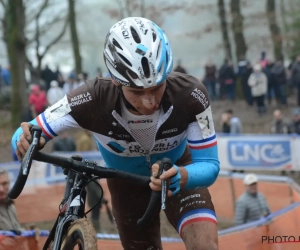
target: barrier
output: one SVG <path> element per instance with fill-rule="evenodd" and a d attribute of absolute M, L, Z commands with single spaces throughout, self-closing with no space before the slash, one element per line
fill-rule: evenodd
<path fill-rule="evenodd" d="M 300 136 L 296 135 L 255 135 L 251 134 L 235 135 L 217 134 L 218 148 L 218 152 L 222 170 L 288 170 L 300 171 L 300 155 L 297 150 L 300 146 Z M 51 178 L 59 176 L 62 176 L 62 170 L 49 164 L 34 161 L 32 170 L 28 179 L 32 181 L 31 184 L 37 184 L 39 180 L 47 180 L 47 184 L 51 183 Z M 10 162 L 6 163 L 1 163 L 0 168 L 5 168 L 9 170 L 10 177 L 13 183 L 19 171 L 20 166 L 20 162 Z M 92 160 L 96 160 L 99 165 L 104 165 L 103 159 L 99 151 L 93 151 L 89 152 L 80 152 L 80 153 L 84 159 Z M 62 155 L 67 157 L 75 154 L 79 154 L 79 152 L 64 153 L 60 152 L 55 152 L 55 154 Z M 38 168 L 34 167 L 38 164 Z"/>
<path fill-rule="evenodd" d="M 273 250 L 277 249 L 294 250 L 298 250 L 300 245 L 300 235 L 296 233 L 300 232 L 300 201 L 257 221 L 243 225 L 219 231 L 219 250 L 253 250 Z M 0 249 L 11 250 L 40 250 L 48 235 L 48 231 L 40 231 L 39 236 L 40 236 L 39 240 L 36 240 L 35 231 L 27 231 L 22 233 L 22 237 L 15 237 L 14 239 L 19 245 L 12 248 L 3 248 L 1 243 L 7 236 L 16 236 L 11 232 L 6 232 L 0 231 Z M 122 249 L 120 244 L 118 235 L 97 234 L 99 250 L 105 246 L 105 249 Z M 175 238 L 165 238 L 162 239 L 164 249 L 181 250 L 185 249 L 181 239 Z M 110 241 L 104 239 L 106 239 L 113 239 Z M 284 247 L 280 248 L 283 243 Z"/>
<path fill-rule="evenodd" d="M 45 230 L 38 231 L 30 230 L 28 231 L 23 231 L 21 236 L 17 236 L 15 233 L 8 231 L 0 231 L 0 250 L 41 250 L 48 236 L 49 232 Z M 119 235 L 109 234 L 97 234 L 97 241 L 98 249 L 115 250 L 122 249 L 119 239 Z M 163 248 L 167 250 L 181 250 L 185 249 L 182 240 L 179 238 L 174 238 L 162 237 L 161 240 L 162 240 Z M 11 245 L 6 245 L 8 241 Z"/>
<path fill-rule="evenodd" d="M 258 175 L 259 181 L 259 189 L 263 191 L 271 208 L 272 213 L 266 218 L 247 224 L 219 231 L 219 242 L 220 250 L 250 249 L 261 250 L 269 250 L 278 249 L 279 242 L 270 242 L 272 241 L 283 239 L 283 236 L 288 236 L 293 237 L 298 240 L 300 235 L 296 235 L 300 230 L 299 215 L 300 217 L 300 187 L 291 179 L 286 177 L 262 175 Z M 29 222 L 45 220 L 45 216 L 49 216 L 49 211 L 52 212 L 53 219 L 57 214 L 57 203 L 54 196 L 50 197 L 50 193 L 59 194 L 58 203 L 63 193 L 64 184 L 51 185 L 45 187 L 37 185 L 36 187 L 28 187 L 32 191 L 22 196 L 16 201 L 16 205 L 20 220 Z M 233 218 L 234 212 L 234 200 L 243 192 L 242 181 L 244 174 L 234 173 L 227 171 L 221 171 L 218 180 L 210 188 L 218 217 L 222 217 Z M 21 237 L 15 237 L 23 248 L 12 248 L 17 250 L 40 249 L 46 238 L 48 232 L 44 231 L 40 231 L 40 237 L 38 242 L 30 233 Z M 107 249 L 121 249 L 118 235 L 110 234 L 98 234 L 98 245 Z M 185 249 L 180 238 L 162 238 L 165 249 Z M 300 243 L 294 242 L 283 243 L 285 248 L 293 250 L 299 249 Z M 33 189 L 35 188 L 40 197 L 45 194 L 52 203 L 47 203 L 42 199 L 38 199 Z M 27 209 L 33 204 L 31 197 L 41 204 L 35 204 L 35 209 Z M 108 192 L 105 180 L 101 180 L 105 192 Z M 44 211 L 37 215 L 36 211 Z M 228 208 L 233 209 L 228 213 Z M 0 240 L 0 250 L 1 250 L 1 238 Z M 51 208 L 51 204 L 56 205 Z M 6 238 L 10 235 L 6 233 Z M 31 248 L 27 248 L 29 244 Z M 4 249 L 10 250 L 8 247 Z M 107 197 L 110 200 L 109 194 Z M 226 200 L 226 206 L 224 205 Z"/>
<path fill-rule="evenodd" d="M 15 200 L 17 210 L 19 219 L 22 223 L 40 222 L 53 220 L 57 217 L 58 211 L 58 207 L 63 197 L 65 185 L 64 185 L 63 178 L 59 177 L 57 179 L 53 177 L 51 179 L 51 184 L 39 184 L 47 182 L 46 180 L 40 180 L 40 182 L 33 181 L 30 185 L 26 186 L 19 198 Z M 245 175 L 226 171 L 221 171 L 218 179 L 209 189 L 212 196 L 218 218 L 232 220 L 234 217 L 234 208 L 236 199 L 241 195 L 244 190 L 242 180 Z M 293 180 L 287 177 L 282 177 L 258 175 L 259 179 L 259 190 L 265 194 L 268 203 L 272 212 L 274 212 L 288 206 L 300 198 L 299 187 Z M 110 195 L 106 184 L 106 180 L 102 179 L 100 182 L 106 195 L 106 199 L 110 202 Z M 38 213 L 35 211 L 43 211 L 43 213 Z M 43 197 L 47 197 L 46 201 Z"/>
<path fill-rule="evenodd" d="M 274 213 L 258 221 L 235 227 L 219 231 L 219 240 L 220 250 L 226 250 L 228 249 L 233 250 L 247 249 L 264 250 L 282 249 L 293 250 L 298 250 L 300 247 L 300 237 L 299 233 L 300 229 L 300 201 Z"/>

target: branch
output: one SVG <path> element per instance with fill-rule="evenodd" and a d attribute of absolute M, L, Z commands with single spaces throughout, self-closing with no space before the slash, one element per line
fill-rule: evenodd
<path fill-rule="evenodd" d="M 43 12 L 49 5 L 49 0 L 44 0 L 44 1 L 39 10 L 27 18 L 28 21 L 26 22 L 27 24 L 32 22 L 35 19 L 39 19 Z"/>
<path fill-rule="evenodd" d="M 119 12 L 121 16 L 121 19 L 124 19 L 125 17 L 124 9 L 122 5 L 122 0 L 114 0 L 116 1 L 118 6 L 119 6 Z"/>
<path fill-rule="evenodd" d="M 60 40 L 63 36 L 67 28 L 69 21 L 69 15 L 67 15 L 65 22 L 65 23 L 62 30 L 61 31 L 57 36 L 57 37 L 52 40 L 46 47 L 44 53 L 40 56 L 43 58 L 50 48 Z"/>
<path fill-rule="evenodd" d="M 42 36 L 50 30 L 50 29 L 53 25 L 62 21 L 65 20 L 66 17 L 64 16 L 58 16 L 56 17 L 52 20 L 48 22 L 47 22 L 44 24 L 42 26 L 39 30 L 39 36 Z M 33 39 L 28 39 L 28 45 L 33 44 L 31 43 L 35 42 L 35 37 L 31 38 Z"/>

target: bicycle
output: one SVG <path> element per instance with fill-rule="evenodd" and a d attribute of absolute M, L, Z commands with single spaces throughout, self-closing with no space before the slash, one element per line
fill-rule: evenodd
<path fill-rule="evenodd" d="M 96 162 L 92 162 L 85 160 L 83 162 L 81 156 L 74 156 L 70 158 L 38 152 L 38 143 L 42 132 L 40 127 L 34 125 L 31 129 L 32 139 L 29 147 L 22 161 L 19 173 L 15 182 L 8 194 L 9 199 L 16 199 L 21 193 L 26 183 L 30 170 L 32 161 L 35 160 L 50 163 L 57 167 L 63 168 L 63 172 L 66 176 L 66 185 L 63 199 L 60 205 L 60 210 L 57 218 L 44 245 L 43 250 L 69 250 L 78 245 L 80 250 L 93 250 L 97 249 L 97 244 L 96 233 L 90 220 L 87 219 L 86 214 L 92 210 L 93 208 L 86 212 L 84 211 L 86 199 L 86 194 L 85 187 L 92 181 L 103 178 L 117 178 L 126 180 L 142 186 L 149 186 L 150 181 L 150 177 L 141 176 L 115 169 L 97 166 Z M 156 206 L 160 204 L 162 209 L 165 209 L 165 203 L 168 186 L 167 181 L 162 181 L 162 191 L 152 191 L 151 197 L 147 208 L 142 218 L 137 221 L 137 226 L 142 227 L 146 226 L 157 211 Z M 159 164 L 159 170 L 158 177 L 165 171 L 171 168 L 173 163 L 168 159 L 164 158 Z M 100 183 L 96 182 L 99 186 L 102 190 Z"/>

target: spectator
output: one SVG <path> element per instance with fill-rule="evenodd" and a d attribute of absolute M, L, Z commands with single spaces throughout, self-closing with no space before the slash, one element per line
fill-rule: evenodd
<path fill-rule="evenodd" d="M 260 64 L 256 64 L 254 67 L 254 71 L 250 76 L 248 82 L 248 84 L 251 88 L 251 93 L 257 105 L 257 110 L 260 115 L 266 112 L 265 101 L 265 96 L 267 92 L 267 79 L 266 75 L 262 71 Z"/>
<path fill-rule="evenodd" d="M 42 80 L 44 81 L 46 86 L 45 85 L 45 90 L 48 91 L 50 87 L 50 84 L 52 80 L 57 80 L 56 77 L 55 73 L 48 67 L 48 66 L 47 64 L 43 70 L 42 69 L 41 76 Z"/>
<path fill-rule="evenodd" d="M 206 65 L 205 68 L 205 74 L 203 82 L 208 91 L 210 98 L 210 100 L 215 100 L 217 96 L 216 91 L 216 72 L 217 74 L 216 66 L 211 62 L 213 61 L 209 60 Z"/>
<path fill-rule="evenodd" d="M 262 68 L 265 68 L 266 67 L 268 60 L 267 62 L 266 56 L 266 52 L 264 51 L 261 52 L 260 64 Z"/>
<path fill-rule="evenodd" d="M 21 230 L 21 226 L 18 220 L 15 207 L 13 201 L 7 198 L 7 196 L 9 189 L 10 183 L 8 173 L 6 170 L 2 169 L 0 171 L 0 230 L 10 230 L 19 231 Z"/>
<path fill-rule="evenodd" d="M 222 133 L 228 133 L 229 135 L 230 131 L 230 123 L 228 114 L 225 112 L 224 112 L 221 117 L 221 121 Z"/>
<path fill-rule="evenodd" d="M 77 136 L 76 145 L 77 151 L 81 152 L 88 151 L 92 151 L 93 147 L 92 140 L 93 142 L 93 138 L 92 135 L 89 131 L 85 130 Z"/>
<path fill-rule="evenodd" d="M 63 132 L 61 133 L 60 133 L 59 137 L 55 139 L 52 147 L 52 151 L 55 152 L 75 152 L 76 150 L 76 144 L 74 140 L 69 136 L 67 132 Z"/>
<path fill-rule="evenodd" d="M 231 99 L 229 100 L 235 101 L 235 85 L 236 87 L 235 80 L 235 73 L 233 67 L 233 66 L 229 60 L 225 59 L 224 62 L 219 71 L 219 79 L 221 86 L 221 98 L 224 98 L 224 95 L 226 95 L 226 98 Z"/>
<path fill-rule="evenodd" d="M 266 74 L 268 83 L 267 92 L 267 97 L 269 106 L 271 104 L 273 99 L 275 95 L 275 89 L 273 77 L 275 75 L 271 74 L 271 71 L 274 65 L 274 62 L 270 60 L 268 60 L 266 65 L 264 69 L 263 70 L 264 73 Z"/>
<path fill-rule="evenodd" d="M 72 78 L 72 77 L 70 78 L 64 83 L 63 88 L 65 94 L 67 95 L 71 93 L 76 87 L 77 85 L 76 80 L 77 82 L 76 78 Z"/>
<path fill-rule="evenodd" d="M 174 70 L 176 72 L 178 72 L 182 73 L 187 74 L 187 72 L 185 68 L 181 65 L 181 60 L 178 60 L 177 65 Z"/>
<path fill-rule="evenodd" d="M 238 199 L 236 202 L 235 213 L 235 224 L 238 225 L 258 220 L 263 217 L 267 217 L 270 213 L 270 209 L 263 194 L 257 191 L 258 177 L 254 174 L 247 174 L 244 179 L 245 191 Z"/>
<path fill-rule="evenodd" d="M 244 68 L 240 68 L 240 76 L 242 87 L 243 94 L 246 101 L 249 106 L 252 106 L 253 104 L 253 99 L 250 86 L 249 87 L 248 82 L 249 78 L 253 71 L 252 67 L 250 63 L 251 62 L 247 62 L 246 66 Z"/>
<path fill-rule="evenodd" d="M 2 68 L 1 72 L 1 76 L 3 83 L 4 86 L 11 86 L 11 77 L 10 66 L 8 65 L 4 68 Z"/>
<path fill-rule="evenodd" d="M 291 72 L 291 79 L 295 86 L 296 86 L 297 90 L 297 105 L 300 106 L 300 55 L 298 55 L 295 63 L 293 64 Z"/>
<path fill-rule="evenodd" d="M 64 81 L 65 83 L 64 78 L 59 68 L 59 66 L 57 66 L 57 68 L 55 72 L 54 73 L 54 77 L 57 82 L 58 82 L 58 86 L 61 88 L 63 88 L 64 83 Z M 50 83 L 50 88 L 51 86 L 51 81 Z"/>
<path fill-rule="evenodd" d="M 293 113 L 294 117 L 293 115 L 293 120 L 291 124 L 291 133 L 295 133 L 299 135 L 300 135 L 300 109 L 298 108 L 294 110 Z"/>
<path fill-rule="evenodd" d="M 240 120 L 240 118 L 236 117 L 233 116 L 233 110 L 230 109 L 226 111 L 228 117 L 230 128 L 230 134 L 241 134 L 242 132 L 242 124 Z"/>
<path fill-rule="evenodd" d="M 271 134 L 287 134 L 291 133 L 289 123 L 287 120 L 283 119 L 283 118 L 282 114 L 280 110 L 276 110 L 273 112 L 273 116 L 274 120 L 272 121 L 270 130 Z"/>
<path fill-rule="evenodd" d="M 271 70 L 271 76 L 274 86 L 275 93 L 277 104 L 280 103 L 283 105 L 287 105 L 286 87 L 286 83 L 287 79 L 286 78 L 286 74 L 284 66 L 281 60 L 280 60 L 275 63 Z"/>
<path fill-rule="evenodd" d="M 49 106 L 51 106 L 61 99 L 62 98 L 63 98 L 65 94 L 62 88 L 60 88 L 58 82 L 56 80 L 52 80 L 50 84 L 50 88 L 47 93 L 47 99 Z"/>
<path fill-rule="evenodd" d="M 31 93 L 29 97 L 29 104 L 33 106 L 35 114 L 38 115 L 44 111 L 46 109 L 47 105 L 47 100 L 46 95 L 44 91 L 40 90 L 40 87 L 37 85 L 33 85 L 31 89 Z M 31 107 L 30 108 L 31 110 Z"/>

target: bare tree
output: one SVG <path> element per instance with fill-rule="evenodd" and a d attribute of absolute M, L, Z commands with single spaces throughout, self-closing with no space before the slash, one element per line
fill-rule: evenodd
<path fill-rule="evenodd" d="M 218 8 L 220 21 L 220 25 L 222 34 L 223 42 L 223 47 L 225 51 L 226 58 L 230 59 L 231 61 L 232 57 L 231 46 L 229 37 L 228 33 L 228 29 L 227 25 L 225 8 L 224 1 L 225 0 L 218 0 Z"/>
<path fill-rule="evenodd" d="M 235 40 L 236 56 L 238 61 L 241 56 L 245 56 L 247 51 L 247 45 L 244 36 L 244 28 L 243 24 L 244 18 L 242 14 L 241 13 L 240 4 L 240 0 L 231 0 L 230 5 L 232 18 L 232 22 L 231 26 L 233 34 L 234 40 Z"/>
<path fill-rule="evenodd" d="M 82 73 L 81 54 L 80 56 L 79 41 L 76 26 L 75 4 L 75 1 L 73 0 L 68 0 L 69 6 L 70 27 L 71 38 L 73 50 L 75 65 L 75 69 L 77 74 L 78 74 Z"/>
<path fill-rule="evenodd" d="M 40 78 L 42 69 L 42 62 L 45 56 L 49 51 L 53 45 L 54 45 L 62 38 L 66 31 L 69 21 L 68 14 L 64 13 L 64 11 L 60 11 L 59 13 L 52 14 L 50 19 L 45 18 L 44 14 L 47 9 L 51 7 L 49 0 L 44 0 L 40 7 L 36 12 L 36 13 L 29 18 L 29 22 L 27 22 L 27 27 L 31 24 L 30 22 L 34 22 L 34 29 L 33 34 L 31 38 L 27 38 L 27 46 L 34 44 L 37 61 L 37 65 L 35 68 L 29 58 L 27 58 L 27 62 L 29 66 L 31 72 L 33 76 Z M 41 41 L 47 34 L 55 24 L 61 23 L 62 21 L 63 23 L 61 30 L 53 36 L 52 34 L 50 41 L 46 43 L 46 42 L 42 43 Z M 29 5 L 30 1 L 26 3 Z M 46 21 L 41 21 L 44 20 L 46 19 Z"/>
<path fill-rule="evenodd" d="M 132 16 L 139 16 L 150 19 L 158 25 L 162 25 L 164 18 L 167 14 L 171 14 L 179 10 L 185 8 L 184 3 L 177 4 L 161 3 L 157 8 L 157 2 L 148 4 L 147 7 L 144 0 L 115 0 L 116 4 L 117 2 L 118 9 L 109 7 L 103 9 L 104 13 L 108 15 L 112 18 L 120 20 L 121 19 Z"/>
<path fill-rule="evenodd" d="M 273 43 L 274 55 L 276 59 L 276 60 L 281 59 L 283 55 L 282 48 L 282 38 L 279 26 L 277 21 L 276 14 L 276 5 L 275 0 L 267 0 L 266 5 L 266 11 L 269 23 L 269 27 L 271 34 L 272 41 Z"/>
<path fill-rule="evenodd" d="M 7 45 L 7 51 L 10 63 L 10 67 L 12 79 L 11 108 L 12 115 L 11 122 L 13 128 L 18 127 L 25 111 L 27 102 L 26 89 L 25 71 L 26 55 L 26 41 L 24 32 L 25 26 L 25 8 L 23 0 L 15 1 L 10 1 L 4 2 L 4 0 L 0 0 L 1 4 L 5 10 L 5 14 L 2 20 L 2 24 L 4 29 L 4 39 Z"/>

